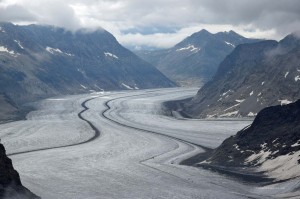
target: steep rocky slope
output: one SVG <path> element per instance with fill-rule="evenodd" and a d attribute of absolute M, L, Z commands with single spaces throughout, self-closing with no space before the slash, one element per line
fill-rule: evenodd
<path fill-rule="evenodd" d="M 11 159 L 9 159 L 6 155 L 4 146 L 0 143 L 0 198 L 11 199 L 37 199 L 41 198 L 35 195 L 26 188 L 22 186 L 22 184 L 18 173 L 13 167 Z"/>
<path fill-rule="evenodd" d="M 251 168 L 252 173 L 262 172 L 267 176 L 279 180 L 283 180 L 298 177 L 300 176 L 300 99 L 297 102 L 282 106 L 280 105 L 266 108 L 259 112 L 251 126 L 247 127 L 240 131 L 234 136 L 232 136 L 224 141 L 213 153 L 207 160 L 203 161 L 200 165 L 207 165 L 222 168 L 229 168 L 234 171 L 244 172 Z"/>
<path fill-rule="evenodd" d="M 232 117 L 247 116 L 252 117 L 256 115 L 262 108 L 280 104 L 287 104 L 295 101 L 300 98 L 300 41 L 295 35 L 291 34 L 279 42 L 273 41 L 264 41 L 256 43 L 240 45 L 229 55 L 225 59 L 220 65 L 216 74 L 213 79 L 202 87 L 194 98 L 185 104 L 183 109 L 186 114 L 192 117 L 202 118 L 205 117 Z"/>
<path fill-rule="evenodd" d="M 220 62 L 238 45 L 244 43 L 249 43 L 258 41 L 259 40 L 245 38 L 233 31 L 225 32 L 221 32 L 213 34 L 205 30 L 202 30 L 191 35 L 170 49 L 154 51 L 136 51 L 137 54 L 144 59 L 155 66 L 168 77 L 174 81 L 182 85 L 191 85 L 198 86 L 209 80 L 215 73 Z"/>
<path fill-rule="evenodd" d="M 19 113 L 19 109 L 15 103 L 6 95 L 4 94 L 0 94 L 0 121 L 5 121 L 12 120 L 18 117 Z"/>
<path fill-rule="evenodd" d="M 63 94 L 70 94 L 94 91 L 124 89 L 131 89 L 163 87 L 171 87 L 175 84 L 161 74 L 156 68 L 144 61 L 122 46 L 117 41 L 109 32 L 102 30 L 91 32 L 84 30 L 73 33 L 60 28 L 45 26 L 32 25 L 26 26 L 17 26 L 10 23 L 0 23 L 0 90 L 5 93 L 17 103 L 29 101 L 48 96 Z"/>

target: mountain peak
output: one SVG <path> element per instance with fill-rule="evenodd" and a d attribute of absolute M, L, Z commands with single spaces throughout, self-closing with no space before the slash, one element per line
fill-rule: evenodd
<path fill-rule="evenodd" d="M 206 33 L 212 34 L 210 32 L 205 29 L 203 29 L 198 32 L 196 33 L 205 33 L 208 34 Z"/>
<path fill-rule="evenodd" d="M 193 36 L 197 36 L 195 35 L 200 36 L 198 35 L 204 36 L 208 36 L 213 34 L 211 33 L 205 29 L 203 29 L 191 35 L 191 38 Z"/>
<path fill-rule="evenodd" d="M 242 38 L 242 39 L 246 38 L 244 37 L 232 30 L 228 31 L 227 31 L 216 33 L 215 35 L 220 37 L 224 37 L 229 38 L 227 37 L 234 38 L 239 38 L 237 39 Z"/>
<path fill-rule="evenodd" d="M 294 32 L 288 35 L 279 42 L 281 46 L 282 47 L 283 47 L 287 49 L 294 49 L 295 47 L 299 47 L 300 45 L 300 31 L 296 32 Z"/>
<path fill-rule="evenodd" d="M 192 40 L 205 40 L 211 37 L 213 34 L 208 31 L 204 29 L 203 29 L 198 32 L 194 33 L 190 36 L 185 39 Z"/>
<path fill-rule="evenodd" d="M 231 34 L 235 34 L 239 35 L 239 34 L 232 30 L 231 30 L 227 33 Z M 226 31 L 225 30 L 225 32 L 226 32 Z"/>

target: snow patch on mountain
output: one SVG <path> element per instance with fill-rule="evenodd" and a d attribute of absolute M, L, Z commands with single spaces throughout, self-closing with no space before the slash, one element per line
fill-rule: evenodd
<path fill-rule="evenodd" d="M 104 54 L 107 58 L 107 56 L 112 57 L 116 59 L 119 59 L 117 55 L 116 57 L 116 55 L 109 52 L 104 52 Z"/>
<path fill-rule="evenodd" d="M 249 112 L 247 116 L 250 117 L 254 117 L 258 114 L 251 112 Z"/>
<path fill-rule="evenodd" d="M 1 26 L 0 28 L 0 32 L 5 33 L 5 31 Z"/>
<path fill-rule="evenodd" d="M 87 87 L 81 84 L 80 85 L 83 89 L 87 89 Z"/>
<path fill-rule="evenodd" d="M 295 78 L 296 83 L 299 79 L 300 81 L 300 76 L 299 75 L 295 77 Z"/>
<path fill-rule="evenodd" d="M 241 99 L 241 100 L 236 99 L 235 101 L 239 103 L 241 103 L 246 99 Z"/>
<path fill-rule="evenodd" d="M 193 45 L 190 44 L 185 47 L 177 49 L 176 51 L 180 51 L 189 50 L 192 52 L 196 52 L 195 53 L 201 50 L 201 48 L 197 48 Z"/>
<path fill-rule="evenodd" d="M 220 96 L 224 96 L 233 91 L 229 90 L 225 92 L 220 95 Z"/>
<path fill-rule="evenodd" d="M 69 56 L 75 56 L 72 54 L 64 52 L 57 48 L 48 47 L 47 45 L 46 50 L 47 51 L 52 54 L 54 55 L 55 54 L 63 54 Z"/>
<path fill-rule="evenodd" d="M 93 85 L 100 90 L 102 92 L 104 92 L 104 89 L 103 89 L 96 84 Z"/>
<path fill-rule="evenodd" d="M 239 111 L 235 111 L 231 112 L 220 115 L 220 117 L 227 117 L 236 116 L 238 112 Z"/>
<path fill-rule="evenodd" d="M 0 52 L 4 52 L 8 53 L 12 55 L 15 55 L 15 52 L 13 51 L 8 50 L 6 47 L 2 46 L 0 46 Z"/>
<path fill-rule="evenodd" d="M 57 47 L 57 49 L 49 47 L 46 47 L 46 50 L 52 54 L 59 53 L 64 53 L 59 49 Z"/>
<path fill-rule="evenodd" d="M 293 102 L 286 99 L 283 100 L 277 100 L 279 101 L 281 105 L 286 105 L 291 103 Z"/>
<path fill-rule="evenodd" d="M 130 86 L 125 84 L 126 83 L 122 83 L 122 87 L 123 86 L 128 89 L 131 90 L 135 89 L 131 87 Z"/>
<path fill-rule="evenodd" d="M 74 54 L 68 53 L 65 52 L 64 54 L 68 56 L 76 56 Z"/>
<path fill-rule="evenodd" d="M 13 41 L 16 42 L 21 49 L 23 49 L 25 48 L 21 45 L 20 41 L 16 40 Z"/>
<path fill-rule="evenodd" d="M 224 41 L 226 44 L 230 46 L 234 47 L 236 46 L 231 43 L 226 41 Z"/>
<path fill-rule="evenodd" d="M 300 140 L 298 140 L 295 144 L 291 145 L 291 147 L 295 147 L 300 146 Z"/>
<path fill-rule="evenodd" d="M 239 103 L 237 104 L 236 104 L 224 110 L 224 112 L 225 112 L 240 105 L 240 103 Z"/>
<path fill-rule="evenodd" d="M 254 153 L 247 158 L 245 162 L 247 164 L 253 164 L 251 163 L 255 162 L 254 166 L 261 164 L 266 161 L 266 159 L 273 153 L 270 151 L 266 151 L 263 149 L 258 153 Z"/>
<path fill-rule="evenodd" d="M 262 165 L 258 167 L 258 171 L 266 172 L 269 176 L 278 180 L 284 180 L 292 178 L 299 177 L 300 175 L 300 166 L 298 161 L 300 155 L 300 151 L 296 151 L 298 152 L 291 153 L 284 155 L 279 156 L 273 159 L 271 158 L 266 159 L 270 154 L 270 152 L 265 152 L 265 156 L 260 158 L 260 162 L 262 162 Z"/>
<path fill-rule="evenodd" d="M 286 72 L 285 77 L 284 75 L 285 79 L 289 73 L 290 72 Z"/>

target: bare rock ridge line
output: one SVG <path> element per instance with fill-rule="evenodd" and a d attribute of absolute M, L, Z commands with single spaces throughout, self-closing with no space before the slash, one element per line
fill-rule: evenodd
<path fill-rule="evenodd" d="M 64 146 L 50 147 L 39 149 L 30 150 L 26 151 L 19 152 L 8 154 L 8 156 L 10 156 L 22 154 L 34 152 L 47 150 L 54 149 L 62 148 L 79 145 L 87 143 L 92 141 L 98 138 L 101 134 L 100 130 L 93 125 L 92 122 L 91 122 L 83 117 L 82 114 L 88 110 L 90 109 L 86 106 L 86 103 L 98 97 L 94 97 L 89 99 L 88 99 L 81 103 L 81 106 L 85 109 L 78 113 L 78 117 L 82 120 L 88 123 L 90 127 L 94 130 L 94 135 L 89 139 L 85 141 L 77 143 L 65 145 Z"/>

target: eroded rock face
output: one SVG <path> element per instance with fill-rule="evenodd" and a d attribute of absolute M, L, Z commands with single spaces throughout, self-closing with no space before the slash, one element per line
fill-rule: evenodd
<path fill-rule="evenodd" d="M 6 156 L 6 152 L 4 147 L 1 143 L 0 146 L 0 198 L 10 199 L 37 199 L 41 198 L 37 196 L 31 192 L 26 188 L 22 185 L 19 174 L 18 173 L 13 167 L 11 159 L 10 159 Z"/>
<path fill-rule="evenodd" d="M 233 167 L 240 168 L 244 167 L 249 168 L 255 168 L 254 172 L 263 172 L 268 176 L 277 179 L 286 179 L 296 177 L 300 175 L 300 99 L 297 102 L 286 105 L 269 107 L 260 111 L 251 126 L 247 127 L 240 131 L 234 136 L 232 136 L 224 141 L 213 153 L 207 160 L 201 163 L 202 164 L 225 167 Z"/>

